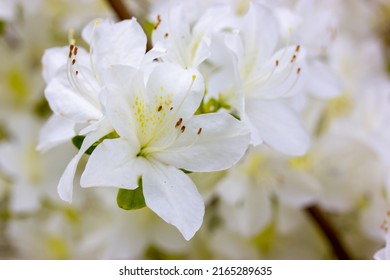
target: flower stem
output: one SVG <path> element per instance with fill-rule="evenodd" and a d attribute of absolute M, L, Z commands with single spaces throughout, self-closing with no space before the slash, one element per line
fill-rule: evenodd
<path fill-rule="evenodd" d="M 352 259 L 346 250 L 340 239 L 334 226 L 327 218 L 325 214 L 319 207 L 314 205 L 308 207 L 304 209 L 321 230 L 328 241 L 332 249 L 334 254 L 338 259 L 343 260 L 348 260 Z"/>

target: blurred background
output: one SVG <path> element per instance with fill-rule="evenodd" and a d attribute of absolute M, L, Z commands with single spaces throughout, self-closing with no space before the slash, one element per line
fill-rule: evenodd
<path fill-rule="evenodd" d="M 44 97 L 45 82 L 42 77 L 41 57 L 47 48 L 69 45 L 69 30 L 73 29 L 77 43 L 85 46 L 80 36 L 81 29 L 93 19 L 109 17 L 118 20 L 118 15 L 107 1 L 81 0 L 0 0 L 0 259 L 333 259 L 346 257 L 356 259 L 372 259 L 376 251 L 384 246 L 389 205 L 388 190 L 390 176 L 388 151 L 390 151 L 389 122 L 390 84 L 388 74 L 390 70 L 390 1 L 315 1 L 316 8 L 307 12 L 298 8 L 300 1 L 272 1 L 271 5 L 279 17 L 287 16 L 289 12 L 298 13 L 305 22 L 300 32 L 303 43 L 309 47 L 324 38 L 320 32 L 324 32 L 330 38 L 316 55 L 331 69 L 338 82 L 338 94 L 325 98 L 313 91 L 307 98 L 300 112 L 312 136 L 312 147 L 307 156 L 295 158 L 284 156 L 266 147 L 253 150 L 233 170 L 207 174 L 191 174 L 205 200 L 206 212 L 203 226 L 193 239 L 187 242 L 176 229 L 165 223 L 150 210 L 123 211 L 116 206 L 116 190 L 100 188 L 81 189 L 76 178 L 74 200 L 71 205 L 60 200 L 56 188 L 60 177 L 67 164 L 78 150 L 69 142 L 42 154 L 36 150 L 41 128 L 50 116 L 51 111 Z M 155 18 L 156 11 L 168 1 L 147 1 L 125 0 L 124 5 L 146 28 Z M 252 187 L 244 190 L 248 202 L 244 206 L 230 204 L 226 194 L 232 182 L 238 185 L 246 183 L 237 180 L 236 172 L 252 180 Z M 222 1 L 200 1 L 192 12 L 195 19 L 209 3 Z M 319 26 L 321 17 L 326 17 L 327 24 Z M 237 7 L 239 1 L 223 1 Z M 341 255 L 336 251 L 339 246 L 343 247 Z M 333 234 L 338 241 L 332 242 Z M 78 169 L 83 169 L 84 160 Z"/>

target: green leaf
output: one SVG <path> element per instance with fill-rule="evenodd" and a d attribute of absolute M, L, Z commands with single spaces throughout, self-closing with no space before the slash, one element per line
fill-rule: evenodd
<path fill-rule="evenodd" d="M 88 150 L 84 153 L 90 155 L 99 144 L 103 142 L 103 140 L 108 139 L 112 139 L 117 138 L 120 136 L 114 131 L 99 139 L 100 140 L 96 141 L 90 148 L 89 146 Z M 85 138 L 85 136 L 81 135 L 76 135 L 78 136 L 74 136 L 71 140 L 73 144 L 76 148 L 80 149 Z"/>
<path fill-rule="evenodd" d="M 146 205 L 145 200 L 143 194 L 142 179 L 139 179 L 138 186 L 139 187 L 133 190 L 123 189 L 119 189 L 117 196 L 117 203 L 119 207 L 125 210 L 133 210 L 140 209 L 147 206 Z"/>

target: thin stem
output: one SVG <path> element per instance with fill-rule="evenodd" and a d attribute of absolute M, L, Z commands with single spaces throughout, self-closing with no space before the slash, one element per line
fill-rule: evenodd
<path fill-rule="evenodd" d="M 130 19 L 135 16 L 134 15 L 124 4 L 122 0 L 106 0 L 116 14 L 118 19 L 122 21 L 123 20 Z M 151 50 L 153 46 L 152 46 L 150 38 L 148 38 L 147 42 L 146 51 L 147 51 Z"/>
<path fill-rule="evenodd" d="M 316 224 L 317 224 L 327 239 L 336 257 L 341 260 L 350 260 L 351 257 L 346 250 L 340 239 L 334 226 L 327 218 L 324 212 L 317 206 L 309 206 L 305 210 Z"/>

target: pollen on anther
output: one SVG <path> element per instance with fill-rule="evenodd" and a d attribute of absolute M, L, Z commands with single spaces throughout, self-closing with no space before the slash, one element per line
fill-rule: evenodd
<path fill-rule="evenodd" d="M 157 112 L 160 112 L 162 110 L 163 106 L 161 105 L 160 105 L 157 110 Z"/>
<path fill-rule="evenodd" d="M 199 128 L 197 134 L 200 135 L 202 131 L 202 128 Z"/>
<path fill-rule="evenodd" d="M 292 57 L 290 62 L 293 63 L 296 59 L 296 55 L 294 54 Z"/>
<path fill-rule="evenodd" d="M 183 120 L 181 117 L 176 123 L 175 128 L 179 127 L 181 124 Z"/>
<path fill-rule="evenodd" d="M 187 127 L 183 126 L 181 128 L 181 133 L 185 133 L 184 132 L 186 128 Z"/>
<path fill-rule="evenodd" d="M 74 58 L 72 61 L 72 65 L 74 65 L 76 61 Z"/>

